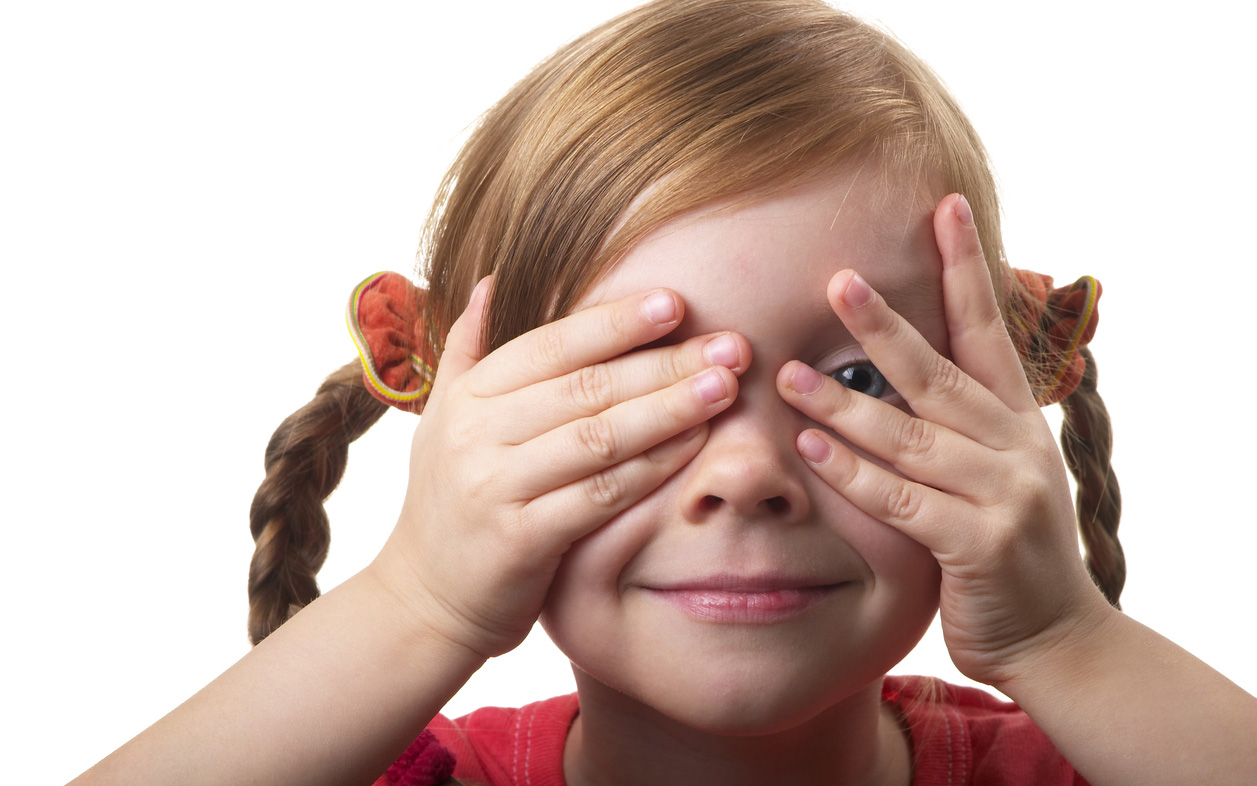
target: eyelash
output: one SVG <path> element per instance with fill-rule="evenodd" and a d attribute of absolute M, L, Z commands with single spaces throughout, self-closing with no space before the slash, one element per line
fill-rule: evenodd
<path fill-rule="evenodd" d="M 886 399 L 895 394 L 895 390 L 881 373 L 871 362 L 861 361 L 847 364 L 831 372 L 829 376 L 845 387 L 881 399 Z"/>

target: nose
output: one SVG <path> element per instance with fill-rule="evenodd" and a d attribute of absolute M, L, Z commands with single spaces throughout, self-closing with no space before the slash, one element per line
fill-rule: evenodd
<path fill-rule="evenodd" d="M 801 472 L 810 472 L 795 449 L 796 436 L 802 430 L 803 422 L 798 412 L 787 405 L 774 390 L 749 392 L 743 387 L 735 404 L 711 420 L 707 442 L 687 468 L 681 497 L 682 513 L 693 524 L 723 519 L 775 521 L 783 523 L 800 520 L 808 515 L 810 503 Z"/>

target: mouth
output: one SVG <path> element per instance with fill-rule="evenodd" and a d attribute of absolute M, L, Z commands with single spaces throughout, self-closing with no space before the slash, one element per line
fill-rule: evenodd
<path fill-rule="evenodd" d="M 801 616 L 842 590 L 849 582 L 819 583 L 814 581 L 770 578 L 758 579 L 731 577 L 716 577 L 710 579 L 644 588 L 648 593 L 697 621 L 728 624 L 770 624 L 782 622 Z"/>

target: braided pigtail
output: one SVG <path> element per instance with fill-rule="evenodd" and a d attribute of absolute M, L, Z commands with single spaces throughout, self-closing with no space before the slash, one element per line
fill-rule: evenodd
<path fill-rule="evenodd" d="M 1066 463 L 1077 482 L 1076 510 L 1090 574 L 1110 603 L 1117 608 L 1126 577 L 1125 556 L 1117 535 L 1121 510 L 1120 488 L 1110 463 L 1112 452 L 1112 430 L 1109 415 L 1097 388 L 1097 374 L 1094 356 L 1084 346 L 1078 352 L 1086 362 L 1079 386 L 1061 401 L 1064 417 L 1061 432 L 1061 440 Z"/>
<path fill-rule="evenodd" d="M 1060 402 L 1064 415 L 1060 439 L 1066 463 L 1077 482 L 1076 512 L 1090 576 L 1115 608 L 1120 608 L 1119 600 L 1126 576 L 1125 557 L 1117 535 L 1121 507 L 1119 486 L 1111 466 L 1112 432 L 1110 417 L 1097 389 L 1097 372 L 1094 357 L 1086 345 L 1094 335 L 1098 320 L 1097 303 L 1103 287 L 1089 275 L 1065 287 L 1053 288 L 1050 276 L 1013 268 L 1008 282 L 1009 304 L 1005 318 L 1037 402 L 1042 406 Z"/>
<path fill-rule="evenodd" d="M 320 594 L 315 577 L 327 556 L 330 537 L 329 520 L 322 504 L 340 482 L 346 466 L 348 447 L 384 414 L 387 407 L 364 388 L 362 365 L 357 359 L 334 372 L 323 382 L 310 402 L 284 420 L 271 437 L 265 453 L 266 477 L 257 491 L 250 510 L 250 526 L 256 545 L 249 572 L 249 634 L 254 646 Z"/>

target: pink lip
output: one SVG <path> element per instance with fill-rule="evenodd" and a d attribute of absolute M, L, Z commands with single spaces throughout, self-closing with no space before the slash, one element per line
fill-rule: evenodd
<path fill-rule="evenodd" d="M 838 590 L 843 584 L 829 584 L 783 579 L 741 579 L 733 577 L 719 577 L 674 585 L 647 588 L 649 592 L 674 606 L 690 617 L 701 621 L 734 624 L 767 624 L 785 621 L 802 615 Z"/>

